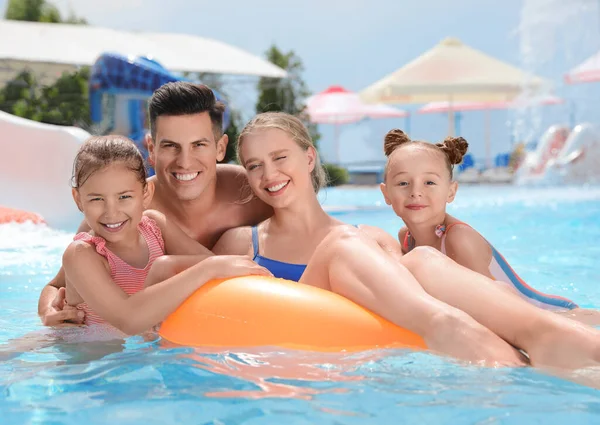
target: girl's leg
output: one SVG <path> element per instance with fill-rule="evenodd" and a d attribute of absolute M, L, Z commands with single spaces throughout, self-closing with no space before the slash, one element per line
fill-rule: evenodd
<path fill-rule="evenodd" d="M 315 286 L 335 292 L 395 323 L 422 336 L 430 349 L 462 359 L 480 361 L 487 361 L 511 365 L 524 365 L 524 360 L 520 353 L 500 338 L 463 312 L 444 303 L 427 294 L 411 274 L 401 265 L 384 252 L 375 241 L 363 233 L 349 226 L 340 226 L 332 231 L 319 245 L 300 281 Z"/>
<path fill-rule="evenodd" d="M 600 332 L 590 327 L 534 306 L 512 293 L 498 286 L 495 281 L 459 265 L 433 248 L 421 247 L 412 251 L 400 260 L 430 295 L 465 312 L 509 343 L 524 350 L 529 354 L 531 363 L 535 365 L 562 368 L 577 368 L 600 364 Z"/>

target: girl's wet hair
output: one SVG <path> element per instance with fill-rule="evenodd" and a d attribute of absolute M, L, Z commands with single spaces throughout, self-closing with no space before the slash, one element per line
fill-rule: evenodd
<path fill-rule="evenodd" d="M 118 135 L 107 135 L 105 136 L 95 136 L 91 137 L 84 142 L 79 149 L 74 161 L 72 179 L 71 183 L 73 188 L 80 188 L 91 175 L 100 170 L 114 163 L 122 163 L 128 167 L 131 171 L 136 173 L 139 181 L 145 186 L 147 177 L 145 165 L 142 155 L 134 143 L 126 137 Z"/>
<path fill-rule="evenodd" d="M 241 147 L 246 137 L 257 131 L 271 129 L 278 129 L 288 134 L 296 143 L 301 148 L 305 151 L 310 147 L 314 148 L 316 153 L 315 166 L 311 174 L 313 189 L 317 192 L 327 184 L 327 175 L 323 167 L 318 153 L 307 128 L 298 118 L 289 114 L 281 112 L 267 112 L 256 115 L 244 128 L 239 136 L 236 151 L 239 163 L 244 164 L 241 154 Z"/>
<path fill-rule="evenodd" d="M 468 149 L 468 143 L 463 137 L 448 137 L 441 143 L 433 144 L 422 141 L 411 140 L 409 136 L 400 129 L 393 129 L 387 133 L 384 139 L 384 151 L 389 163 L 389 159 L 393 152 L 402 146 L 412 145 L 417 144 L 417 145 L 440 153 L 444 156 L 448 171 L 451 179 L 453 178 L 453 171 L 454 165 L 460 164 Z M 387 164 L 386 169 L 387 172 Z"/>

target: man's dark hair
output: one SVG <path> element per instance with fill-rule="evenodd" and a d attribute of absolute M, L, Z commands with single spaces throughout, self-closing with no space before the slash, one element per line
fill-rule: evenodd
<path fill-rule="evenodd" d="M 156 136 L 156 121 L 159 116 L 173 116 L 190 115 L 204 112 L 208 112 L 212 123 L 213 131 L 216 140 L 220 139 L 223 134 L 222 124 L 225 107 L 223 103 L 216 100 L 214 93 L 208 86 L 204 85 L 181 81 L 165 83 L 155 91 L 149 101 L 149 112 L 151 133 L 154 141 Z"/>

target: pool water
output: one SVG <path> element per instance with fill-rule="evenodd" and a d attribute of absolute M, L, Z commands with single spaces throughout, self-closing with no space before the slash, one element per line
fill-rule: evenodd
<path fill-rule="evenodd" d="M 30 224 L 0 226 L 0 415 L 2 424 L 158 424 L 181 423 L 206 424 L 401 424 L 531 424 L 600 423 L 600 395 L 599 391 L 529 369 L 485 369 L 462 364 L 427 353 L 417 353 L 404 350 L 379 350 L 351 355 L 298 352 L 264 348 L 238 352 L 203 352 L 184 347 L 170 347 L 157 339 L 134 337 L 119 341 L 81 329 L 69 329 L 59 334 L 40 325 L 36 312 L 40 290 L 59 268 L 62 252 L 72 238 L 77 222 L 72 229 L 56 230 Z M 448 211 L 481 231 L 504 255 L 524 279 L 538 290 L 571 298 L 583 307 L 600 308 L 600 223 L 600 188 L 518 188 L 503 186 L 462 187 L 456 200 Z M 323 204 L 335 217 L 352 224 L 364 223 L 379 226 L 394 235 L 401 225 L 376 188 L 329 189 L 320 195 Z"/>

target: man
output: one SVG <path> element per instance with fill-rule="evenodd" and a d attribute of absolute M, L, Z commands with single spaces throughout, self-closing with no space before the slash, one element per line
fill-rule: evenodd
<path fill-rule="evenodd" d="M 157 173 L 148 181 L 155 186 L 154 196 L 149 208 L 158 210 L 178 225 L 190 236 L 209 249 L 213 247 L 221 235 L 230 228 L 257 224 L 270 216 L 273 211 L 257 198 L 249 196 L 251 192 L 248 186 L 244 168 L 232 165 L 216 165 L 224 158 L 228 140 L 222 129 L 224 105 L 216 100 L 212 90 L 206 86 L 183 82 L 172 82 L 164 85 L 155 91 L 149 102 L 151 137 L 148 141 L 149 161 Z M 64 274 L 62 266 L 57 275 L 43 288 L 38 305 L 38 313 L 46 326 L 55 326 L 66 322 L 83 323 L 82 313 L 72 307 L 64 307 Z M 78 231 L 88 231 L 87 225 L 83 222 Z"/>

